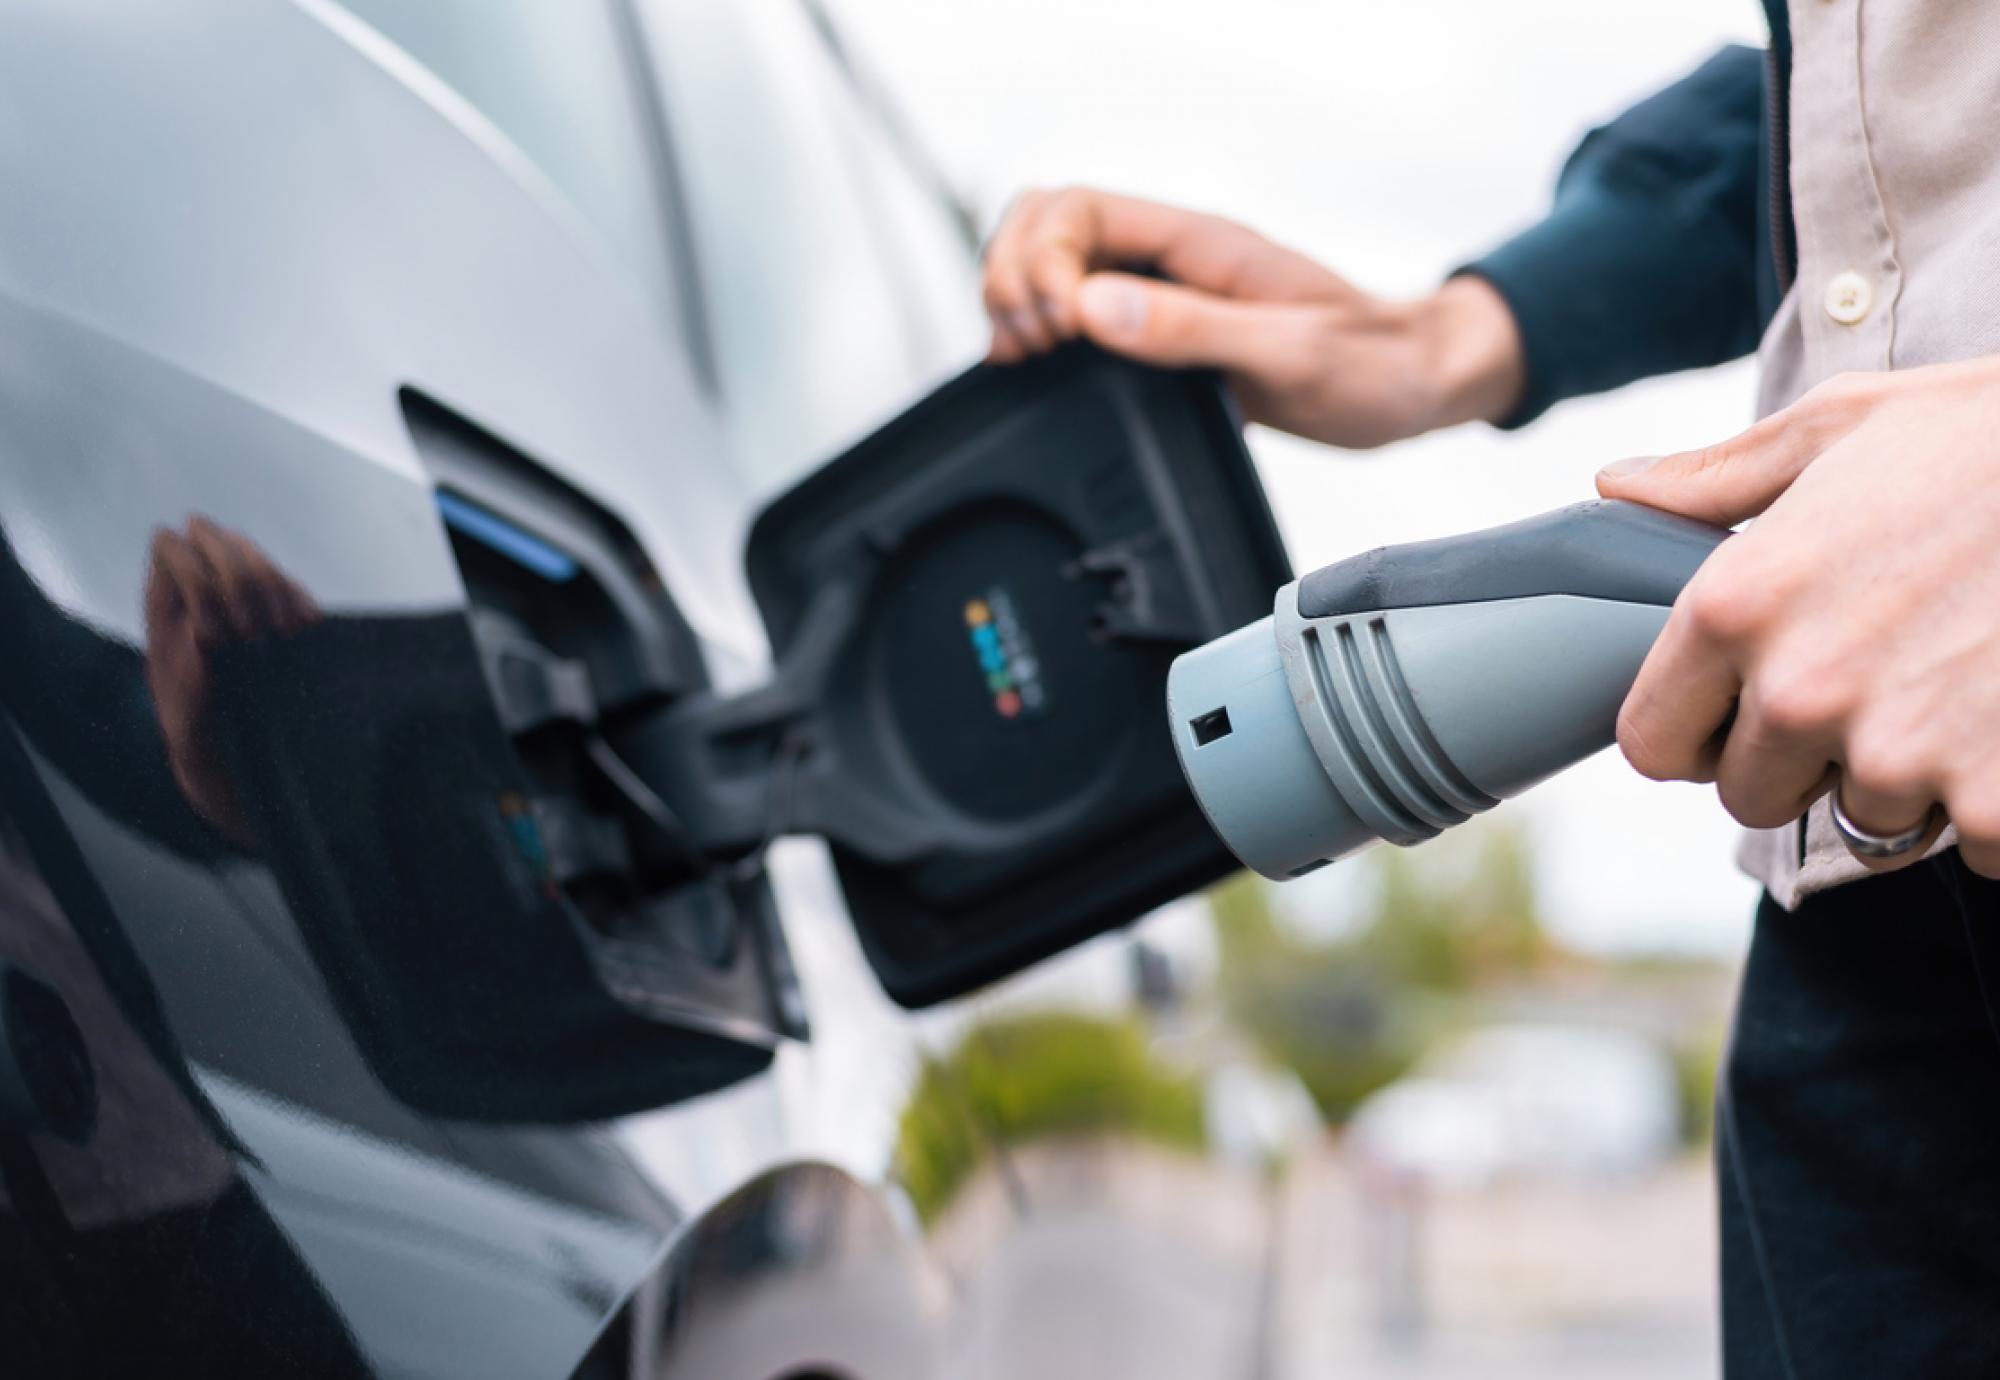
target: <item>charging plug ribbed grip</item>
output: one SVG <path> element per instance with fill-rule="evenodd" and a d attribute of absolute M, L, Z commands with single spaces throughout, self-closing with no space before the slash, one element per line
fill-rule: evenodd
<path fill-rule="evenodd" d="M 1272 618 L 1182 656 L 1169 674 L 1169 704 L 1182 766 L 1212 825 L 1245 863 L 1271 877 L 1293 876 L 1378 839 L 1409 845 L 1434 836 L 1613 742 L 1618 709 L 1682 586 L 1728 532 L 1629 504 L 1597 501 L 1466 537 L 1386 548 L 1326 568 L 1278 591 Z"/>

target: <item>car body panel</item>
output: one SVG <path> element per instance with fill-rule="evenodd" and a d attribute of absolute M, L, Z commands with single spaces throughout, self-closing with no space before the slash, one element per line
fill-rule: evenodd
<path fill-rule="evenodd" d="M 737 562 L 747 506 L 719 425 L 674 337 L 527 165 L 471 110 L 332 6 L 198 1 L 169 7 L 90 0 L 10 6 L 0 21 L 0 475 L 0 510 L 13 576 L 5 613 L 8 869 L 0 957 L 56 992 L 79 1029 L 99 1094 L 94 1128 L 73 1144 L 38 1126 L 2 1128 L 8 1205 L 28 1213 L 0 1242 L 14 1294 L 0 1346 L 27 1369 L 119 1368 L 143 1352 L 155 1365 L 269 1373 L 564 1375 L 624 1309 L 645 1308 L 662 1262 L 702 1255 L 736 1182 L 780 1203 L 796 1181 L 823 1200 L 871 1194 L 839 1169 L 793 1163 L 773 1075 L 648 1116 L 656 1134 L 732 1147 L 725 1163 L 677 1176 L 671 1154 L 640 1170 L 618 1137 L 597 1126 L 537 1126 L 439 1116 L 400 1099 L 355 1040 L 282 887 L 255 856 L 190 815 L 165 762 L 143 648 L 149 560 L 159 529 L 183 530 L 193 514 L 253 544 L 332 620 L 451 616 L 466 596 L 399 402 L 405 388 L 438 399 L 625 514 L 722 673 L 754 671 L 758 641 Z M 854 1325 L 854 1294 L 786 1285 L 797 1302 L 787 1334 L 764 1334 L 759 1364 L 821 1361 Z M 832 1253 L 900 1301 L 916 1296 L 911 1250 L 878 1203 L 835 1216 L 878 1224 Z M 644 1324 L 660 1355 L 698 1344 L 727 1355 L 727 1338 L 702 1338 L 685 1310 Z M 927 1319 L 899 1302 L 874 1347 L 922 1356 Z"/>
<path fill-rule="evenodd" d="M 810 1041 L 749 1024 L 732 1063 L 715 1028 L 687 1044 L 718 1065 L 618 1119 L 433 1099 L 420 1048 L 401 1048 L 363 959 L 337 956 L 270 843 L 271 813 L 241 799 L 246 835 L 190 775 L 159 625 L 200 619 L 158 592 L 164 552 L 201 529 L 264 562 L 315 611 L 296 644 L 350 649 L 349 665 L 283 661 L 276 637 L 212 664 L 214 698 L 326 752 L 299 808 L 379 851 L 345 856 L 350 874 L 422 873 L 433 906 L 453 892 L 448 842 L 479 832 L 499 861 L 470 882 L 518 892 L 520 923 L 550 883 L 540 839 L 503 805 L 522 764 L 479 750 L 480 790 L 431 795 L 416 765 L 458 741 L 504 746 L 494 704 L 468 690 L 433 734 L 408 739 L 410 787 L 397 798 L 394 747 L 340 752 L 370 711 L 478 680 L 468 587 L 410 411 L 416 396 L 620 519 L 697 638 L 709 680 L 722 691 L 758 683 L 770 662 L 741 561 L 753 507 L 966 363 L 982 343 L 973 258 L 893 177 L 893 156 L 837 98 L 802 11 L 655 0 L 593 0 L 666 82 L 662 128 L 682 143 L 691 256 L 716 292 L 756 276 L 756 312 L 720 323 L 710 378 L 682 274 L 633 271 L 634 242 L 603 233 L 572 183 L 544 171 L 548 149 L 491 116 L 418 51 L 331 0 L 23 0 L 0 11 L 0 1221 L 0 1367 L 16 1372 L 530 1376 L 655 1374 L 729 1380 L 827 1374 L 889 1380 L 940 1373 L 941 1337 L 972 1336 L 894 1185 L 896 1132 L 933 1040 L 976 1017 L 970 1002 L 913 1018 L 885 998 L 858 945 L 826 845 L 794 836 L 772 846 L 764 865 L 813 1028 Z M 415 1017 L 457 1012 L 514 960 L 500 925 L 455 931 L 430 1012 L 406 982 Z M 91 1090 L 85 1120 L 33 1094 L 54 1050 Z M 602 1047 L 606 1065 L 666 1046 L 630 1019 Z M 29 1042 L 5 1023 L 14 1009 L 45 1012 Z M 425 649 L 418 664 L 369 651 L 391 640 Z M 1121 972 L 1122 954 L 1098 944 L 1092 973 Z"/>
<path fill-rule="evenodd" d="M 591 494 L 613 490 L 697 629 L 728 642 L 756 626 L 738 575 L 743 511 L 724 440 L 681 351 L 521 158 L 495 155 L 505 141 L 435 82 L 407 81 L 357 46 L 370 32 L 329 4 L 263 6 L 205 0 L 168 9 L 111 0 L 10 7 L 0 58 L 0 151 L 11 189 L 0 205 L 0 293 L 98 332 L 346 448 L 362 463 L 425 484 L 399 408 L 398 389 L 414 387 L 471 417 Z M 386 570 L 379 593 L 393 598 L 398 587 Z"/>

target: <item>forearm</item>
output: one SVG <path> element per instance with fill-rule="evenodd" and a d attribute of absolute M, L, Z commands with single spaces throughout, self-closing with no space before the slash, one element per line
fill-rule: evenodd
<path fill-rule="evenodd" d="M 1473 421 L 1499 422 L 1516 410 L 1525 384 L 1526 364 L 1523 339 L 1515 316 L 1504 297 L 1490 282 L 1474 275 L 1463 275 L 1447 281 L 1436 293 L 1413 306 L 1412 330 L 1426 363 L 1424 372 L 1431 381 L 1432 397 L 1425 431 Z"/>
<path fill-rule="evenodd" d="M 1754 350 L 1763 324 L 1756 282 L 1764 250 L 1756 230 L 1761 140 L 1762 59 L 1752 50 L 1732 47 L 1717 55 L 1688 77 L 1591 133 L 1566 165 L 1550 216 L 1461 271 L 1484 280 L 1506 302 L 1521 340 L 1523 378 L 1505 425 L 1521 425 L 1563 398 L 1604 391 L 1643 377 L 1723 362 Z"/>

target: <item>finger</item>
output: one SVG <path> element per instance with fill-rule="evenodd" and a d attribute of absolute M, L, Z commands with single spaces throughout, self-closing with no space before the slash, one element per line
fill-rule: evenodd
<path fill-rule="evenodd" d="M 1004 316 L 992 315 L 989 307 L 990 337 L 986 359 L 993 364 L 1012 364 L 1026 358 L 1029 353 L 1006 320 Z"/>
<path fill-rule="evenodd" d="M 1029 249 L 1026 264 L 1027 283 L 1033 307 L 1046 331 L 1055 339 L 1073 339 L 1079 330 L 1075 295 L 1085 276 L 1087 265 L 1082 255 L 1068 241 L 1041 239 Z"/>
<path fill-rule="evenodd" d="M 1119 273 L 1092 273 L 1080 287 L 1077 297 L 1080 327 L 1093 341 L 1128 357 L 1168 367 L 1210 366 L 1249 374 L 1270 385 L 1298 372 L 1312 355 L 1309 348 L 1318 317 L 1316 309 L 1235 302 L 1187 287 Z"/>
<path fill-rule="evenodd" d="M 1044 352 L 1055 343 L 1035 308 L 1025 264 L 1026 247 L 1036 219 L 1049 194 L 1032 188 L 1017 199 L 986 251 L 983 292 L 986 309 L 996 328 L 996 347 L 1002 335 L 1020 355 Z"/>
<path fill-rule="evenodd" d="M 1982 876 L 2000 882 L 2000 841 L 1987 844 L 1970 844 L 1961 838 L 1958 842 L 1958 855 L 1965 860 L 1967 866 Z M 1929 849 L 1931 844 L 1923 844 Z"/>
<path fill-rule="evenodd" d="M 1052 337 L 1066 340 L 1079 332 L 1076 292 L 1092 270 L 1155 267 L 1174 280 L 1222 296 L 1250 296 L 1243 289 L 1254 268 L 1273 256 L 1297 258 L 1235 223 L 1205 214 L 1090 189 L 1068 188 L 1050 194 L 1039 203 L 1018 244 L 1027 280 L 1029 302 Z M 1311 279 L 1317 285 L 1323 283 L 1325 274 L 1315 268 Z"/>
<path fill-rule="evenodd" d="M 1142 266 L 1156 268 L 1173 281 L 1220 296 L 1253 300 L 1306 300 L 1325 293 L 1333 280 L 1326 269 L 1307 256 L 1277 244 L 1244 226 L 1220 216 L 1101 191 L 1081 189 L 1059 194 L 1035 229 L 1037 238 L 1068 238 L 1081 242 L 1083 270 Z"/>
<path fill-rule="evenodd" d="M 1730 815 L 1749 828 L 1774 828 L 1796 820 L 1833 785 L 1839 773 L 1829 760 L 1826 745 L 1775 731 L 1761 710 L 1753 690 L 1739 695 L 1737 714 L 1727 729 L 1716 770 L 1717 792 Z"/>
<path fill-rule="evenodd" d="M 1733 438 L 1705 448 L 1662 457 L 1639 457 L 1610 465 L 1597 474 L 1597 488 L 1602 497 L 1632 501 L 1720 525 L 1732 525 L 1759 514 L 1783 493 L 1818 453 L 1817 437 L 1811 428 L 1791 424 L 1781 412 Z"/>
<path fill-rule="evenodd" d="M 271 624 L 272 616 L 256 579 L 247 553 L 253 549 L 247 541 L 202 516 L 194 516 L 188 524 L 189 540 L 217 591 L 231 629 L 239 638 L 250 639 Z"/>
<path fill-rule="evenodd" d="M 1277 244 L 1239 224 L 1217 216 L 1087 188 L 1069 188 L 1039 196 L 1011 221 L 988 261 L 1002 270 L 996 289 L 1009 312 L 1033 311 L 1050 339 L 1069 339 L 1081 329 L 1075 296 L 1083 280 L 1096 270 L 1154 268 L 1172 280 L 1219 296 L 1256 301 L 1305 301 L 1328 296 L 1341 282 L 1307 256 Z M 1017 316 L 1009 316 L 1013 335 L 1032 341 Z M 1025 284 L 1015 286 L 1009 277 L 1019 265 Z"/>
<path fill-rule="evenodd" d="M 1947 824 L 1941 811 L 1935 811 L 1935 797 L 1928 787 L 1877 775 L 1872 777 L 1850 764 L 1842 768 L 1835 788 L 1839 804 L 1851 823 L 1867 833 L 1885 837 L 1900 835 L 1928 818 L 1930 826 L 1921 840 L 1906 850 L 1888 858 L 1872 858 L 1850 849 L 1855 858 L 1872 871 L 1894 871 L 1919 861 Z"/>
<path fill-rule="evenodd" d="M 161 609 L 178 609 L 180 618 L 184 618 L 196 644 L 207 645 L 220 635 L 225 617 L 212 592 L 203 562 L 185 538 L 173 531 L 162 531 L 155 539 L 153 550 L 156 575 L 169 588 L 162 588 L 158 595 Z"/>
<path fill-rule="evenodd" d="M 1694 628 L 1683 604 L 1678 603 L 1640 670 L 1618 716 L 1617 737 L 1620 748 L 1637 772 L 1654 780 L 1715 781 L 1726 737 L 1742 686 L 1740 675 L 1713 642 Z"/>
<path fill-rule="evenodd" d="M 144 673 L 170 757 L 180 753 L 206 698 L 207 668 L 203 648 L 219 635 L 217 616 L 203 592 L 205 583 L 197 556 L 180 534 L 164 529 L 156 534 L 152 547 L 153 563 L 146 590 L 146 636 Z"/>
<path fill-rule="evenodd" d="M 1980 875 L 2000 881 L 2000 751 L 1968 756 L 1959 762 L 1946 786 L 1944 808 L 1957 832 L 1957 847 L 1968 868 Z"/>
<path fill-rule="evenodd" d="M 149 548 L 148 568 L 141 602 L 150 641 L 165 634 L 171 626 L 178 623 L 187 611 L 178 582 L 170 566 L 170 550 L 181 541 L 169 528 L 161 527 L 154 531 Z"/>
<path fill-rule="evenodd" d="M 226 534 L 243 573 L 246 590 L 253 595 L 253 608 L 262 621 L 258 630 L 288 633 L 303 625 L 306 619 L 294 596 L 303 594 L 278 568 L 257 544 L 238 534 Z"/>
<path fill-rule="evenodd" d="M 1028 303 L 1052 338 L 1071 339 L 1079 332 L 1074 295 L 1091 266 L 1118 252 L 1106 246 L 1100 212 L 1107 198 L 1105 193 L 1073 188 L 1051 194 L 1039 206 L 1019 245 Z"/>
<path fill-rule="evenodd" d="M 1003 365 L 1017 363 L 1026 356 L 1026 352 L 1005 328 L 998 321 L 991 323 L 991 337 L 985 358 L 990 364 Z"/>
<path fill-rule="evenodd" d="M 182 588 L 184 573 L 195 569 L 195 558 L 176 533 L 164 527 L 156 530 L 150 548 L 149 568 L 143 596 L 145 631 L 143 673 L 170 747 L 175 740 L 175 728 L 185 715 L 190 684 L 198 694 L 202 675 L 198 622 L 201 615 L 198 605 L 191 605 Z"/>
<path fill-rule="evenodd" d="M 1887 872 L 1896 871 L 1922 861 L 1950 823 L 1941 813 L 1931 819 L 1926 832 L 1906 850 L 1885 858 L 1870 857 L 1849 848 L 1850 856 L 1871 872 Z"/>
<path fill-rule="evenodd" d="M 1001 297 L 1004 281 L 1002 265 L 1009 256 L 1009 239 L 1017 230 L 1023 199 L 1032 193 L 1023 193 L 1007 209 L 993 235 L 982 248 L 982 300 L 992 331 L 988 359 L 996 363 L 1012 363 L 1025 356 L 1025 351 L 1007 321 L 1012 306 Z"/>
<path fill-rule="evenodd" d="M 316 600 L 303 585 L 287 576 L 280 575 L 283 593 L 291 609 L 292 626 L 294 630 L 310 626 L 321 621 L 324 616 Z"/>
<path fill-rule="evenodd" d="M 246 637 L 256 629 L 244 606 L 241 576 L 222 530 L 205 516 L 194 515 L 187 522 L 186 539 L 199 564 L 205 588 L 210 594 L 224 625 L 238 638 Z"/>
<path fill-rule="evenodd" d="M 2000 830 L 1983 825 L 1972 829 L 1955 818 L 1951 821 L 1958 826 L 1958 855 L 1965 860 L 1967 866 L 1982 876 L 2000 882 Z M 1924 844 L 1924 848 L 1930 848 L 1930 844 Z"/>

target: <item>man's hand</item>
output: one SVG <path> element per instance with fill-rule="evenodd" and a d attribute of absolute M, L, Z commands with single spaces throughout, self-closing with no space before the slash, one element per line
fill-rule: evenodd
<path fill-rule="evenodd" d="M 1622 709 L 1618 741 L 1635 768 L 1651 778 L 1714 781 L 1729 812 L 1748 825 L 1768 828 L 1793 820 L 1830 787 L 1859 828 L 1888 836 L 1913 826 L 1939 803 L 1958 830 L 1961 853 L 1973 871 L 2000 878 L 2000 356 L 1962 364 L 1836 378 L 1732 440 L 1704 450 L 1610 467 L 1598 477 L 1599 492 L 1725 525 L 1762 513 L 1757 523 L 1719 548 L 1684 590 Z M 1901 866 L 1922 856 L 1920 847 L 1880 865 Z"/>
<path fill-rule="evenodd" d="M 154 533 L 144 599 L 146 635 L 145 672 L 173 776 L 193 809 L 220 833 L 241 845 L 250 841 L 240 805 L 213 738 L 211 657 L 222 644 L 292 633 L 321 619 L 318 605 L 249 540 L 198 515 L 188 521 L 184 535 L 163 527 Z"/>
<path fill-rule="evenodd" d="M 1154 364 L 1222 368 L 1248 419 L 1344 447 L 1370 447 L 1462 421 L 1501 419 L 1523 387 L 1522 350 L 1512 313 L 1484 280 L 1462 276 L 1419 302 L 1390 302 L 1370 296 L 1314 261 L 1224 219 L 1090 189 L 1025 192 L 1016 202 L 986 251 L 984 296 L 995 329 L 989 358 L 1007 364 L 1082 334 L 1111 351 Z M 1133 269 L 1156 270 L 1169 283 L 1135 275 Z"/>

